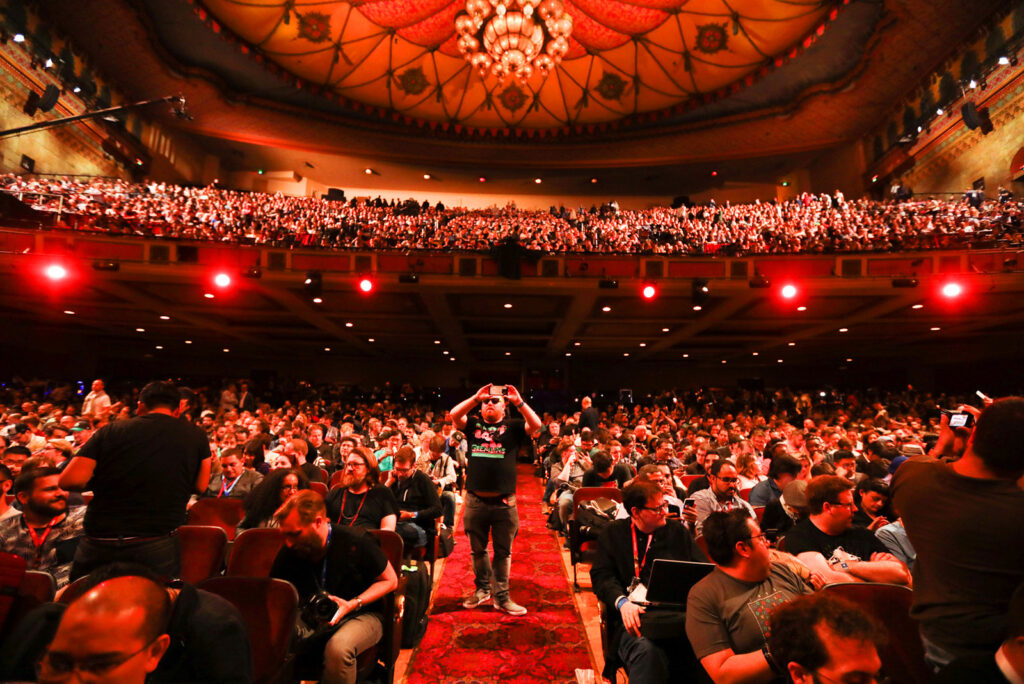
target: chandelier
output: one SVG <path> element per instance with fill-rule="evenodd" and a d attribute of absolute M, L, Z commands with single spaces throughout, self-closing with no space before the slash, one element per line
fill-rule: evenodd
<path fill-rule="evenodd" d="M 469 63 L 484 77 L 490 74 L 503 81 L 511 74 L 523 83 L 536 73 L 545 78 L 554 67 L 561 62 L 569 47 L 568 39 L 573 29 L 572 17 L 565 12 L 562 0 L 467 0 L 464 11 L 456 16 L 455 24 L 458 35 L 458 48 Z"/>

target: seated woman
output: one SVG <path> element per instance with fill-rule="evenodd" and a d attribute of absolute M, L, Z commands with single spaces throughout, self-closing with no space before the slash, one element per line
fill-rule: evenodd
<path fill-rule="evenodd" d="M 238 526 L 238 531 L 246 529 L 262 527 L 274 527 L 273 514 L 285 501 L 297 492 L 311 488 L 309 480 L 301 470 L 281 468 L 270 472 L 250 493 L 244 500 L 245 516 Z"/>

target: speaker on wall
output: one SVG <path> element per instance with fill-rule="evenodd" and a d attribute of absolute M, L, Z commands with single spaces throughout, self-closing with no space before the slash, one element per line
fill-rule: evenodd
<path fill-rule="evenodd" d="M 961 113 L 963 121 L 967 128 L 974 130 L 980 127 L 980 121 L 976 105 L 972 102 L 966 102 L 961 108 Z"/>

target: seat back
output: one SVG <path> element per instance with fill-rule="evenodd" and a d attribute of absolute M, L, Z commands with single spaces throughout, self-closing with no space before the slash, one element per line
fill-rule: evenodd
<path fill-rule="evenodd" d="M 827 585 L 823 590 L 846 599 L 858 605 L 880 622 L 888 631 L 888 643 L 878 651 L 886 674 L 895 681 L 916 684 L 931 682 L 932 674 L 924 659 L 924 651 L 916 623 L 909 615 L 913 594 L 912 590 L 903 586 L 881 583 L 853 582 Z"/>
<path fill-rule="evenodd" d="M 688 489 L 693 482 L 703 476 L 699 474 L 693 474 L 691 475 L 683 475 L 680 479 L 681 484 Z"/>
<path fill-rule="evenodd" d="M 274 561 L 284 542 L 284 538 L 280 530 L 273 528 L 254 528 L 242 531 L 236 538 L 233 544 L 226 572 L 226 576 L 268 577 Z"/>
<path fill-rule="evenodd" d="M 758 524 L 760 525 L 764 515 L 765 510 L 765 506 L 757 506 L 753 508 Z"/>
<path fill-rule="evenodd" d="M 330 480 L 330 475 L 328 471 L 323 468 L 319 468 L 319 472 L 321 477 L 321 483 L 326 483 Z"/>
<path fill-rule="evenodd" d="M 739 491 L 739 496 L 745 501 L 749 502 L 750 498 L 750 494 L 753 488 L 744 488 Z"/>
<path fill-rule="evenodd" d="M 222 528 L 210 525 L 185 525 L 178 528 L 181 551 L 181 579 L 191 584 L 195 584 L 202 580 L 220 573 L 223 566 L 225 550 L 228 540 L 227 535 Z"/>
<path fill-rule="evenodd" d="M 297 617 L 299 599 L 295 588 L 288 582 L 280 579 L 249 577 L 211 577 L 198 584 L 199 588 L 218 595 L 230 602 L 239 610 L 248 629 L 253 663 L 253 682 L 257 684 L 274 681 L 286 660 Z"/>
<path fill-rule="evenodd" d="M 385 684 L 390 684 L 393 678 L 395 664 L 398 658 L 401 645 L 402 618 L 404 611 L 404 583 L 401 577 L 402 558 L 404 551 L 404 545 L 400 536 L 395 532 L 387 530 L 368 530 L 378 540 L 385 555 L 399 577 L 399 585 L 396 591 L 384 597 L 384 633 L 375 657 L 385 668 Z M 359 658 L 359 670 L 361 678 L 367 670 L 372 670 L 373 663 L 364 662 L 364 657 Z"/>
<path fill-rule="evenodd" d="M 222 498 L 201 498 L 188 510 L 187 525 L 210 525 L 219 527 L 224 530 L 229 541 L 234 539 L 236 528 L 243 518 L 245 513 L 242 500 L 237 498 L 220 497 Z"/>
<path fill-rule="evenodd" d="M 328 492 L 328 486 L 323 482 L 310 482 L 310 489 L 319 493 L 322 497 L 326 499 Z"/>
<path fill-rule="evenodd" d="M 340 485 L 341 481 L 344 476 L 344 469 L 341 469 L 334 472 L 330 478 L 329 485 L 329 489 L 332 489 Z"/>
<path fill-rule="evenodd" d="M 601 498 L 606 498 L 621 503 L 622 501 L 622 493 L 620 489 L 608 487 L 581 487 L 573 492 L 573 518 L 579 505 L 585 501 Z"/>
<path fill-rule="evenodd" d="M 18 625 L 25 616 L 37 607 L 53 600 L 56 590 L 56 580 L 48 572 L 27 570 L 21 576 L 19 583 L 7 597 L 11 599 L 5 616 L 0 619 L 0 643 L 4 643 L 8 637 L 14 637 L 18 632 Z M 5 592 L 12 587 L 4 587 Z"/>

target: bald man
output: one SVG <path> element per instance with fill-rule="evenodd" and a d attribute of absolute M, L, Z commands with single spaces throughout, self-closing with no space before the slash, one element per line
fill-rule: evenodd
<path fill-rule="evenodd" d="M 75 671 L 82 677 L 95 678 L 111 684 L 143 684 L 148 674 L 156 668 L 171 642 L 165 630 L 171 608 L 171 601 L 165 589 L 153 581 L 139 577 L 119 577 L 101 583 L 68 606 L 60 622 L 56 635 L 41 662 L 39 683 L 64 682 Z"/>

